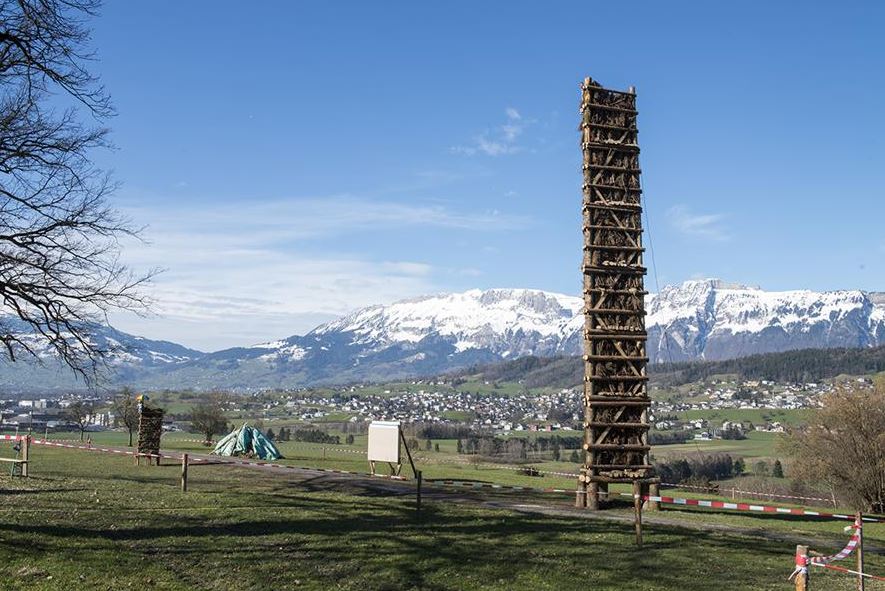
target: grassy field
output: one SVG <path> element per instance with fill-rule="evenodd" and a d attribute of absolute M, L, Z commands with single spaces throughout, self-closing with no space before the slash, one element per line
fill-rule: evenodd
<path fill-rule="evenodd" d="M 768 422 L 779 422 L 786 425 L 792 425 L 804 423 L 813 411 L 808 409 L 711 409 L 707 410 L 697 410 L 683 411 L 675 414 L 685 420 L 704 419 L 718 426 L 724 421 L 730 421 L 751 422 L 758 425 L 764 425 Z"/>
<path fill-rule="evenodd" d="M 793 543 L 724 532 L 713 533 L 662 525 L 647 526 L 645 547 L 635 548 L 629 524 L 561 516 L 525 514 L 433 500 L 426 502 L 422 520 L 416 519 L 412 499 L 340 484 L 331 489 L 316 481 L 222 466 L 192 466 L 190 491 L 183 495 L 177 488 L 179 467 L 135 467 L 129 458 L 35 446 L 32 478 L 25 480 L 0 476 L 0 586 L 7 590 L 132 589 L 190 590 L 309 589 L 637 589 L 641 590 L 784 589 L 792 561 Z M 828 534 L 835 541 L 819 549 L 830 552 L 844 536 L 836 524 L 763 516 L 672 512 L 662 514 L 688 523 L 715 522 L 729 526 L 780 531 L 802 540 Z M 853 582 L 844 575 L 815 572 L 819 589 L 853 589 Z M 868 551 L 869 570 L 885 570 L 883 557 Z M 875 526 L 868 529 L 868 540 L 881 546 L 884 533 Z"/>
<path fill-rule="evenodd" d="M 575 488 L 575 476 L 547 474 L 540 477 L 521 474 L 519 465 L 507 464 L 471 463 L 470 456 L 456 454 L 456 440 L 435 440 L 440 446 L 440 452 L 422 450 L 414 453 L 416 460 L 427 479 L 477 480 L 501 484 L 546 488 Z M 366 435 L 356 435 L 353 445 L 320 444 L 301 442 L 276 442 L 285 458 L 279 463 L 304 467 L 319 467 L 361 472 L 369 470 L 365 457 Z M 778 434 L 752 432 L 746 440 L 723 440 L 703 441 L 653 447 L 653 456 L 659 460 L 702 453 L 729 453 L 750 460 L 775 457 Z M 172 451 L 190 451 L 206 453 L 212 449 L 200 444 L 200 436 L 191 433 L 173 432 L 163 434 L 163 448 Z M 551 461 L 549 453 L 537 458 L 528 457 L 527 464 L 541 471 L 577 474 L 580 465 L 567 461 Z M 116 431 L 89 433 L 94 445 L 125 446 L 128 442 L 127 433 Z M 78 440 L 78 435 L 73 433 L 50 434 L 50 439 Z M 563 450 L 562 459 L 567 460 L 571 450 Z M 0 457 L 9 456 L 0 446 Z"/>
<path fill-rule="evenodd" d="M 692 441 L 682 444 L 655 446 L 652 451 L 655 458 L 661 460 L 668 458 L 686 456 L 698 453 L 726 453 L 748 459 L 767 458 L 777 457 L 777 445 L 780 435 L 775 433 L 757 432 L 749 432 L 747 439 L 741 440 L 728 440 Z"/>

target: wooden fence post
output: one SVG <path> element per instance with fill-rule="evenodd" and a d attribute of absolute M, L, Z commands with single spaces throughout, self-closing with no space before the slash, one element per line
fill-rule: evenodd
<path fill-rule="evenodd" d="M 30 434 L 24 438 L 22 453 L 23 464 L 22 462 L 21 467 L 21 474 L 24 478 L 29 476 L 30 448 L 31 439 Z"/>
<path fill-rule="evenodd" d="M 857 586 L 857 591 L 865 591 L 865 577 L 863 576 L 864 568 L 863 543 L 863 524 L 862 515 L 859 511 L 856 516 L 858 526 L 857 531 L 858 536 L 857 555 L 857 569 L 858 573 Z"/>
<path fill-rule="evenodd" d="M 642 483 L 638 480 L 633 480 L 634 515 L 636 539 L 636 545 L 640 548 L 642 545 L 642 524 L 641 519 L 642 497 Z"/>
<path fill-rule="evenodd" d="M 423 472 L 419 470 L 416 474 L 417 485 L 416 488 L 416 513 L 420 516 L 422 496 L 422 486 Z"/>
<path fill-rule="evenodd" d="M 796 566 L 798 570 L 795 577 L 795 591 L 809 591 L 809 571 L 808 546 L 804 545 L 797 545 L 796 550 Z"/>
<path fill-rule="evenodd" d="M 181 492 L 187 492 L 188 472 L 188 453 L 183 453 L 181 461 Z"/>

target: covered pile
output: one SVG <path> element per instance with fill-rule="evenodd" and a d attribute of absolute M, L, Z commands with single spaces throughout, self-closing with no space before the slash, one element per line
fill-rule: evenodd
<path fill-rule="evenodd" d="M 257 457 L 263 460 L 275 460 L 283 457 L 270 439 L 265 436 L 261 431 L 245 423 L 240 427 L 234 430 L 217 443 L 212 453 L 221 456 L 242 456 Z"/>

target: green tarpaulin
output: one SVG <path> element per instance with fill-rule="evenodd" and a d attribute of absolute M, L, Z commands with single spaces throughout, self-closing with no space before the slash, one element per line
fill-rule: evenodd
<path fill-rule="evenodd" d="M 244 456 L 257 457 L 263 460 L 275 460 L 283 457 L 273 443 L 261 431 L 245 423 L 240 427 L 234 430 L 217 443 L 212 453 L 221 456 Z"/>

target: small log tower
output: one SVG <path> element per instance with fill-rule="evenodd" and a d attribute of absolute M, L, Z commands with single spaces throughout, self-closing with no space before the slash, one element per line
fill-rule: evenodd
<path fill-rule="evenodd" d="M 161 443 L 162 427 L 164 415 L 164 409 L 148 407 L 139 402 L 139 419 L 137 445 L 135 458 L 137 464 L 141 457 L 147 457 L 149 466 L 154 459 L 157 465 L 161 464 L 159 458 Z"/>
<path fill-rule="evenodd" d="M 583 287 L 585 323 L 584 332 L 584 462 L 578 484 L 576 506 L 596 510 L 610 483 L 629 482 L 638 490 L 657 485 L 649 464 L 647 367 L 644 290 L 644 276 L 641 215 L 642 211 L 637 123 L 636 94 L 632 87 L 626 92 L 607 89 L 588 77 L 582 84 L 580 133 L 583 158 Z"/>

